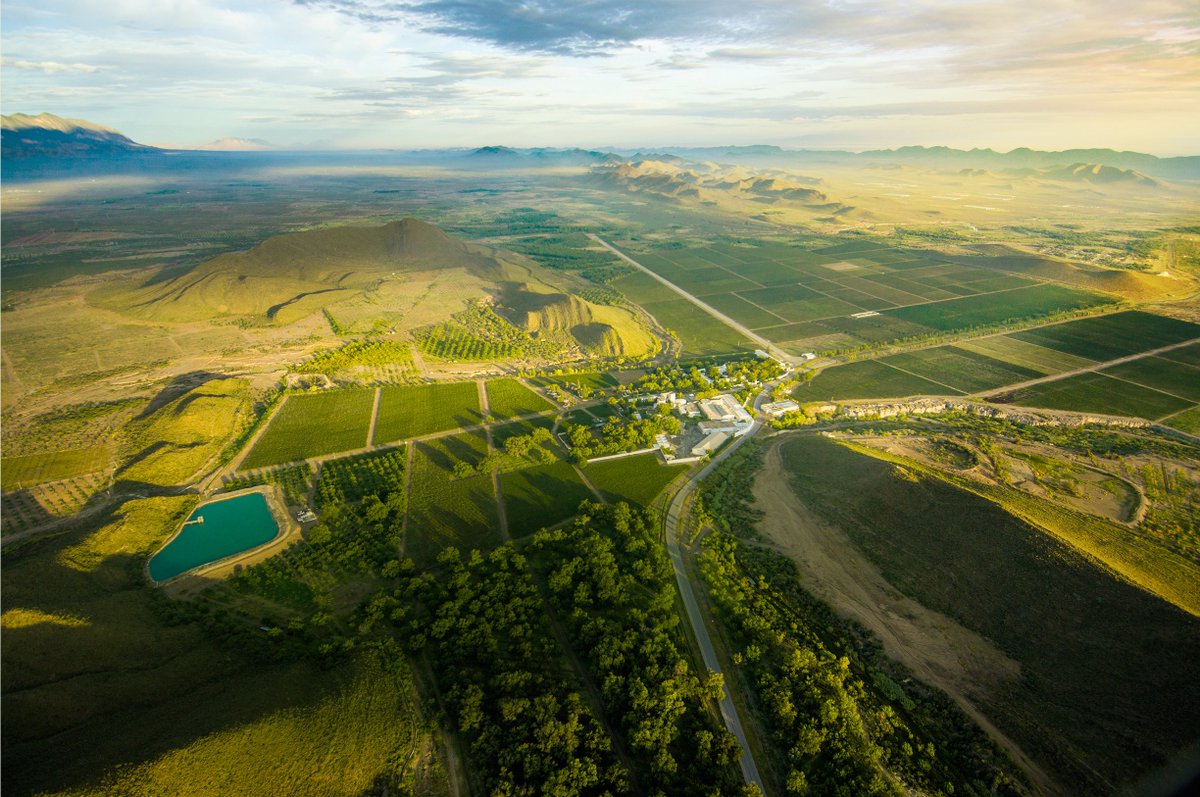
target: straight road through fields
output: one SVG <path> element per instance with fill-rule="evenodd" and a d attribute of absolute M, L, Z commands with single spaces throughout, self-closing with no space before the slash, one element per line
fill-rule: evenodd
<path fill-rule="evenodd" d="M 639 263 L 594 234 L 589 233 L 588 237 L 603 246 L 628 264 L 638 269 L 675 292 L 707 313 L 747 338 L 760 345 L 774 357 L 781 361 L 795 364 L 803 361 L 786 354 L 770 341 L 755 333 L 743 325 L 697 298 L 693 295 Z"/>

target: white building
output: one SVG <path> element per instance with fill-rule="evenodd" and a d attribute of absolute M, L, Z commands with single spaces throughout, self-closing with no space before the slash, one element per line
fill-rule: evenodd
<path fill-rule="evenodd" d="M 702 441 L 692 448 L 691 452 L 693 456 L 705 456 L 715 451 L 729 439 L 729 434 L 725 432 L 713 432 L 705 437 Z"/>
<path fill-rule="evenodd" d="M 699 409 L 706 419 L 711 421 L 724 420 L 748 424 L 752 422 L 751 416 L 732 395 L 723 394 L 710 399 L 706 399 L 699 402 Z"/>
<path fill-rule="evenodd" d="M 777 418 L 787 413 L 799 410 L 799 406 L 796 402 L 789 399 L 777 402 L 763 404 L 761 408 L 762 413 L 768 417 L 773 418 Z"/>

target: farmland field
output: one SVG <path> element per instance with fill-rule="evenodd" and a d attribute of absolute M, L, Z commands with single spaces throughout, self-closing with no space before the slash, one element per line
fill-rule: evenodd
<path fill-rule="evenodd" d="M 313 394 L 294 394 L 290 395 L 271 421 L 269 426 L 241 465 L 241 469 L 251 469 L 301 460 L 316 456 L 362 448 L 368 444 L 366 438 L 375 395 L 371 389 L 329 391 Z"/>
<path fill-rule="evenodd" d="M 998 294 L 984 294 L 929 304 L 898 308 L 886 311 L 888 315 L 943 331 L 975 328 L 1012 320 L 1037 317 L 1099 305 L 1112 300 L 1102 295 L 1054 285 L 1043 284 L 1006 291 Z"/>
<path fill-rule="evenodd" d="M 581 501 L 596 498 L 583 483 L 571 465 L 565 462 L 558 462 L 546 465 L 540 465 L 513 472 L 501 474 L 500 481 L 509 528 L 513 537 L 529 536 L 540 528 L 552 526 L 575 515 Z"/>
<path fill-rule="evenodd" d="M 1013 338 L 1101 362 L 1182 342 L 1200 336 L 1200 325 L 1139 311 L 1128 311 L 1029 330 L 1011 334 Z"/>
<path fill-rule="evenodd" d="M 276 484 L 282 489 L 286 500 L 289 505 L 298 507 L 307 505 L 312 476 L 312 467 L 307 463 L 293 465 L 259 471 L 251 473 L 243 472 L 235 476 L 226 478 L 222 486 L 224 491 L 232 491 L 261 485 Z"/>
<path fill-rule="evenodd" d="M 90 447 L 10 457 L 5 457 L 0 463 L 4 491 L 86 474 L 105 469 L 113 454 L 109 446 Z"/>
<path fill-rule="evenodd" d="M 461 434 L 416 444 L 410 483 L 410 494 L 405 552 L 421 566 L 432 566 L 439 551 L 452 545 L 464 550 L 492 548 L 501 542 L 498 530 L 496 501 L 490 477 L 476 475 L 456 479 L 451 471 L 458 460 L 476 466 L 487 451 L 486 437 L 480 432 Z"/>
<path fill-rule="evenodd" d="M 1162 391 L 1195 402 L 1200 402 L 1200 368 L 1156 356 L 1151 356 L 1103 369 L 1100 373 Z"/>
<path fill-rule="evenodd" d="M 542 376 L 529 379 L 532 383 L 540 387 L 544 387 L 553 385 L 578 391 L 579 387 L 585 387 L 593 391 L 606 390 L 618 386 L 619 382 L 612 374 L 605 372 L 590 372 L 586 373 Z"/>
<path fill-rule="evenodd" d="M 1194 435 L 1200 435 L 1200 406 L 1196 406 L 1178 413 L 1163 420 L 1166 425 Z"/>
<path fill-rule="evenodd" d="M 994 401 L 1042 408 L 1138 417 L 1155 420 L 1187 408 L 1192 402 L 1156 390 L 1109 377 L 1099 373 L 1085 373 L 1055 381 L 1037 384 L 991 399 Z"/>
<path fill-rule="evenodd" d="M 893 368 L 879 361 L 865 360 L 823 370 L 814 379 L 798 386 L 793 392 L 793 397 L 800 403 L 825 400 L 887 398 L 920 395 L 955 395 L 961 392 L 944 385 Z"/>
<path fill-rule="evenodd" d="M 1040 346 L 1008 335 L 987 337 L 955 344 L 960 348 L 976 352 L 1047 375 L 1089 367 L 1095 363 L 1091 360 Z"/>
<path fill-rule="evenodd" d="M 642 305 L 660 324 L 677 335 L 686 354 L 704 356 L 753 349 L 753 344 L 732 329 L 689 301 L 672 294 L 672 300 L 647 303 Z"/>
<path fill-rule="evenodd" d="M 1163 353 L 1161 356 L 1166 359 L 1198 367 L 1200 367 L 1200 343 L 1195 343 Z"/>
<path fill-rule="evenodd" d="M 662 466 L 656 454 L 651 453 L 590 464 L 584 469 L 585 475 L 609 501 L 623 501 L 644 506 L 649 505 L 673 479 L 685 470 L 685 466 Z"/>
<path fill-rule="evenodd" d="M 934 331 L 955 331 L 1050 315 L 1111 302 L 1108 296 L 1004 274 L 983 267 L 948 262 L 935 252 L 900 250 L 853 240 L 813 252 L 778 245 L 637 251 L 639 262 L 715 308 L 775 342 L 794 344 L 793 348 L 827 351 L 930 335 Z M 685 348 L 698 350 L 712 342 L 698 338 L 701 326 L 684 318 L 675 298 L 641 274 L 626 293 L 684 339 Z M 866 311 L 881 312 L 884 316 L 857 320 L 850 317 Z M 837 336 L 851 335 L 858 340 L 846 340 Z"/>
<path fill-rule="evenodd" d="M 499 379 L 489 381 L 486 386 L 490 415 L 498 419 L 504 419 L 556 409 L 554 405 L 515 379 Z"/>
<path fill-rule="evenodd" d="M 458 382 L 386 387 L 382 388 L 374 438 L 375 445 L 478 424 L 483 420 L 479 411 L 478 388 L 474 382 Z"/>
<path fill-rule="evenodd" d="M 882 358 L 884 363 L 970 393 L 1024 381 L 1039 377 L 1039 372 L 1000 361 L 991 357 L 954 346 L 944 346 Z"/>

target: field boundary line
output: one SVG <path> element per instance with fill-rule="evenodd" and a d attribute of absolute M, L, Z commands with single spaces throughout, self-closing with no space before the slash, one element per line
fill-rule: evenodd
<path fill-rule="evenodd" d="M 582 481 L 601 503 L 608 504 L 608 502 L 591 480 L 590 480 L 579 466 L 572 463 L 573 468 Z"/>
<path fill-rule="evenodd" d="M 778 346 L 707 304 L 678 286 L 639 263 L 593 233 L 587 235 L 623 260 L 672 290 L 713 317 L 750 340 L 760 345 L 778 359 L 784 362 L 793 363 L 793 358 L 783 352 Z"/>
<path fill-rule="evenodd" d="M 783 323 L 778 326 L 785 326 L 796 322 L 789 321 L 782 316 L 766 308 L 736 292 L 731 292 L 732 295 L 773 316 L 780 319 Z M 759 329 L 766 328 L 764 327 L 759 327 Z M 769 286 L 761 286 L 765 288 Z M 777 325 L 769 325 L 773 326 Z"/>
<path fill-rule="evenodd" d="M 960 389 L 941 381 L 908 370 L 884 361 L 887 358 L 876 360 L 881 364 L 903 373 L 907 374 L 932 383 L 940 385 L 949 389 L 965 395 L 965 392 Z"/>
<path fill-rule="evenodd" d="M 373 445 L 381 398 L 382 387 L 377 386 L 374 392 L 373 403 L 369 423 L 366 439 L 366 447 L 370 449 Z"/>
<path fill-rule="evenodd" d="M 1197 403 L 1191 399 L 1168 391 L 1125 378 L 1099 371 L 1098 374 L 1102 376 L 1166 395 L 1175 398 L 1188 402 L 1194 405 Z M 1169 413 L 1172 415 L 1176 413 Z"/>

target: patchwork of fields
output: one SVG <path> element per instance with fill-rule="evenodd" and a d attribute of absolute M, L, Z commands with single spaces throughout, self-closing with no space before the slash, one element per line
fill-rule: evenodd
<path fill-rule="evenodd" d="M 987 394 L 1014 384 L 1018 388 L 988 398 L 993 401 L 1045 408 L 1159 419 L 1185 431 L 1194 431 L 1200 397 L 1200 343 L 1186 343 L 1200 337 L 1200 325 L 1139 311 L 1130 311 L 1057 324 L 1027 331 L 905 353 L 829 368 L 793 391 L 799 401 L 853 400 L 924 395 Z M 1172 346 L 1177 348 L 1105 367 L 1103 363 Z M 1049 379 L 1019 388 L 1022 383 L 1066 373 L 1063 379 Z"/>
<path fill-rule="evenodd" d="M 928 251 L 890 248 L 878 242 L 852 241 L 810 251 L 779 243 L 721 244 L 686 249 L 664 248 L 630 250 L 636 261 L 762 336 L 794 353 L 851 349 L 866 345 L 911 339 L 1069 312 L 1112 302 L 1109 296 L 1030 279 L 981 265 L 957 264 Z M 747 347 L 747 342 L 731 330 L 724 329 L 700 309 L 643 274 L 631 274 L 613 284 L 678 335 L 689 353 L 706 354 Z"/>

